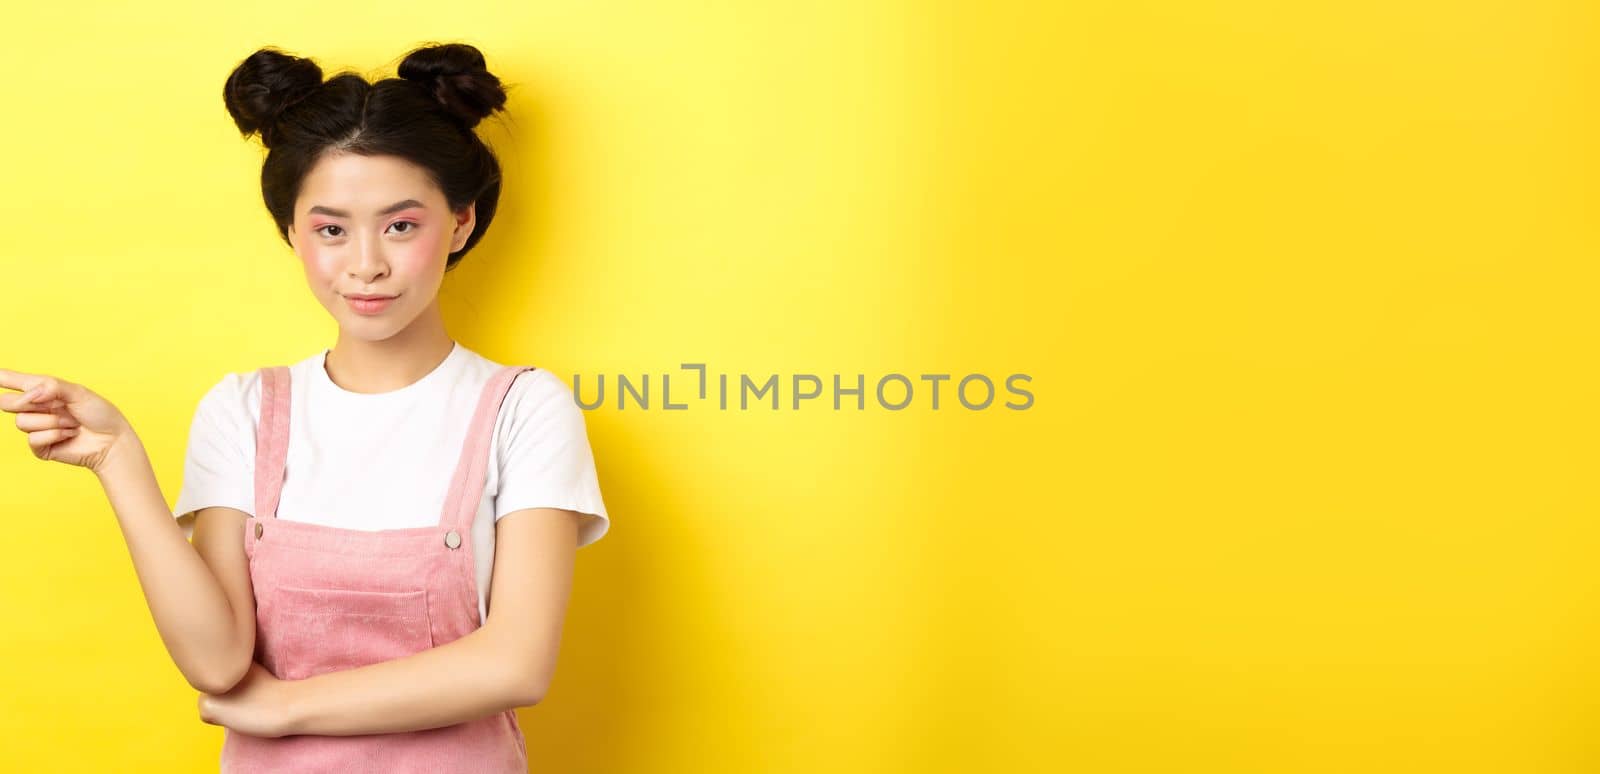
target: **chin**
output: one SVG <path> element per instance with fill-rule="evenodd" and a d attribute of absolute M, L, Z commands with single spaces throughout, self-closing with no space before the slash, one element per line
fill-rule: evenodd
<path fill-rule="evenodd" d="M 375 341 L 388 339 L 404 330 L 407 326 L 389 321 L 382 321 L 358 317 L 342 321 L 342 325 L 347 332 L 359 338 Z"/>
<path fill-rule="evenodd" d="M 358 339 L 376 342 L 390 339 L 403 332 L 410 326 L 412 320 L 408 319 L 403 322 L 398 321 L 399 318 L 390 318 L 386 316 L 382 319 L 376 319 L 356 316 L 338 321 L 345 334 Z"/>

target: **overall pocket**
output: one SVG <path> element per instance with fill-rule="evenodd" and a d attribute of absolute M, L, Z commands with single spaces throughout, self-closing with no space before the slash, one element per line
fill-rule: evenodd
<path fill-rule="evenodd" d="M 276 677 L 286 680 L 304 679 L 328 672 L 344 670 L 407 656 L 433 647 L 426 590 L 374 591 L 331 588 L 308 588 L 283 585 L 277 588 L 272 630 L 265 644 L 273 648 L 272 660 L 277 667 Z"/>

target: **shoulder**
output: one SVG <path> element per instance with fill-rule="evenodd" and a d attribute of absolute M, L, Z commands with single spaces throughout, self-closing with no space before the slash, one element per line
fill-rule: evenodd
<path fill-rule="evenodd" d="M 585 434 L 583 410 L 577 403 L 572 389 L 555 373 L 544 368 L 530 365 L 513 379 L 498 409 L 496 435 L 500 448 L 524 446 L 536 439 L 571 439 Z M 459 366 L 471 372 L 473 377 L 465 381 L 480 387 L 508 365 L 488 358 L 471 349 L 465 348 Z"/>
<path fill-rule="evenodd" d="M 259 414 L 262 395 L 262 367 L 249 370 L 223 373 L 201 396 L 196 405 L 191 433 L 204 435 L 224 434 L 244 442 L 253 439 Z M 313 356 L 286 366 L 296 381 L 305 378 L 306 368 L 317 359 Z"/>
<path fill-rule="evenodd" d="M 567 407 L 578 410 L 573 391 L 554 373 L 541 367 L 527 366 L 528 370 L 519 371 L 508 388 L 499 411 L 502 421 L 510 417 L 523 421 L 531 416 L 564 413 Z M 471 371 L 473 375 L 469 382 L 481 387 L 508 365 L 490 359 L 470 349 L 464 349 L 464 355 L 460 360 L 460 367 Z"/>
<path fill-rule="evenodd" d="M 258 371 L 226 372 L 203 394 L 198 403 L 197 413 L 242 415 L 249 416 L 253 405 L 259 405 L 260 387 L 260 375 Z"/>
<path fill-rule="evenodd" d="M 536 368 L 517 374 L 507 393 L 504 405 L 505 412 L 522 422 L 533 421 L 560 422 L 565 424 L 582 423 L 582 411 L 576 402 L 571 388 L 555 374 L 543 368 Z"/>
<path fill-rule="evenodd" d="M 513 444 L 537 438 L 549 439 L 556 438 L 572 439 L 586 434 L 582 409 L 575 401 L 574 394 L 568 385 L 553 373 L 542 368 L 520 372 L 514 379 L 501 406 L 499 419 L 503 429 L 507 431 L 504 439 Z"/>
<path fill-rule="evenodd" d="M 576 406 L 571 389 L 557 376 L 543 367 L 520 372 L 513 381 L 507 396 L 508 403 L 514 396 L 519 402 L 542 402 L 564 400 Z"/>
<path fill-rule="evenodd" d="M 259 416 L 263 390 L 262 375 L 269 366 L 250 370 L 224 372 L 201 396 L 196 407 L 196 423 L 209 419 L 209 424 L 231 430 L 254 427 Z M 291 374 L 291 382 L 298 382 L 308 378 L 308 368 L 313 367 L 316 356 L 282 366 Z"/>
<path fill-rule="evenodd" d="M 253 452 L 257 423 L 256 419 L 259 402 L 259 374 L 252 372 L 230 372 L 224 374 L 207 389 L 196 405 L 190 427 L 188 452 L 191 462 L 203 470 L 243 470 L 231 466 L 226 460 L 246 462 Z"/>

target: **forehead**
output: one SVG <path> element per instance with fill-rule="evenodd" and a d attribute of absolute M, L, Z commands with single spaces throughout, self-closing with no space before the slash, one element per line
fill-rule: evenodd
<path fill-rule="evenodd" d="M 415 199 L 430 207 L 444 207 L 444 198 L 424 169 L 409 161 L 393 156 L 366 156 L 349 153 L 327 153 L 315 163 L 302 182 L 296 204 L 296 213 L 302 213 L 313 206 L 326 206 L 360 215 L 373 212 L 403 199 Z"/>

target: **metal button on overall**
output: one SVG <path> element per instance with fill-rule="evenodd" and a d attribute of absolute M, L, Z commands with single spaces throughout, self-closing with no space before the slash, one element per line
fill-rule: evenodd
<path fill-rule="evenodd" d="M 264 530 L 264 525 L 258 522 L 255 526 L 254 534 L 257 539 L 261 538 Z"/>
<path fill-rule="evenodd" d="M 454 530 L 449 530 L 445 536 L 445 543 L 449 548 L 454 549 L 459 547 L 461 540 L 459 533 Z"/>

